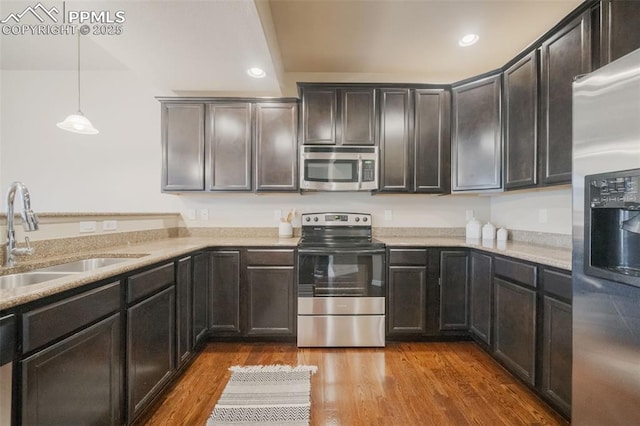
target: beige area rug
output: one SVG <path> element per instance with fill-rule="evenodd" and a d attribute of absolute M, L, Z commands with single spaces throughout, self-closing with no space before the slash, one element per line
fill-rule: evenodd
<path fill-rule="evenodd" d="M 232 374 L 222 394 L 208 420 L 207 426 L 226 425 L 309 425 L 310 411 L 310 393 L 311 387 L 310 376 L 317 371 L 317 367 L 302 365 L 298 366 L 272 365 L 270 366 L 235 366 L 230 368 Z"/>

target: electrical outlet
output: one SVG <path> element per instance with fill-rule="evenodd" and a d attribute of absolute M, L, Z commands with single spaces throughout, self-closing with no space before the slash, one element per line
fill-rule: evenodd
<path fill-rule="evenodd" d="M 548 221 L 548 210 L 546 209 L 539 209 L 538 214 L 538 219 L 540 224 L 546 224 Z"/>
<path fill-rule="evenodd" d="M 103 220 L 102 227 L 103 231 L 112 231 L 117 229 L 117 221 L 115 220 L 105 220 L 104 222 Z"/>
<path fill-rule="evenodd" d="M 82 233 L 86 233 L 95 232 L 96 230 L 96 221 L 84 221 L 79 222 L 79 232 Z"/>
<path fill-rule="evenodd" d="M 207 208 L 202 208 L 204 209 L 200 209 L 199 212 L 200 219 L 205 221 L 209 220 L 209 212 Z"/>
<path fill-rule="evenodd" d="M 392 210 L 384 210 L 384 219 L 385 221 L 389 221 L 393 220 L 393 214 Z"/>
<path fill-rule="evenodd" d="M 280 209 L 275 209 L 274 212 L 274 219 L 279 222 L 282 217 L 282 210 Z"/>
<path fill-rule="evenodd" d="M 189 209 L 186 211 L 187 219 L 190 220 L 195 220 L 196 218 L 196 210 L 194 209 Z"/>

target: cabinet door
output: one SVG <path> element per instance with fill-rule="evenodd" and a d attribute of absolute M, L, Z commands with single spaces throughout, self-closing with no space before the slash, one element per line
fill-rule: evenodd
<path fill-rule="evenodd" d="M 411 180 L 412 170 L 410 143 L 410 91 L 406 89 L 379 89 L 380 105 L 380 191 L 407 192 L 413 188 Z"/>
<path fill-rule="evenodd" d="M 492 288 L 492 256 L 476 252 L 471 252 L 470 277 L 470 330 L 476 337 L 487 345 L 491 345 L 491 318 Z"/>
<path fill-rule="evenodd" d="M 302 144 L 328 144 L 332 145 L 336 143 L 337 102 L 337 93 L 336 89 L 326 88 L 302 88 L 302 117 L 301 122 Z"/>
<path fill-rule="evenodd" d="M 230 103 L 228 104 L 209 104 L 207 115 L 207 133 L 206 138 L 208 182 L 207 186 L 209 190 L 247 191 L 251 190 L 252 135 L 251 130 L 251 103 Z"/>
<path fill-rule="evenodd" d="M 192 347 L 192 302 L 191 298 L 192 294 L 192 262 L 190 256 L 179 260 L 177 264 L 176 274 L 177 274 L 176 280 L 177 310 L 176 317 L 177 325 L 176 329 L 177 335 L 177 363 L 179 367 L 183 362 L 187 360 L 191 353 Z"/>
<path fill-rule="evenodd" d="M 415 93 L 415 102 L 414 147 L 413 158 L 414 180 L 413 185 L 415 192 L 434 193 L 445 193 L 450 191 L 451 165 L 450 104 L 450 94 L 447 90 L 435 89 L 417 89 Z"/>
<path fill-rule="evenodd" d="M 505 132 L 504 147 L 505 152 L 504 161 L 504 168 L 505 188 L 517 188 L 536 185 L 537 181 L 537 126 L 538 68 L 537 51 L 533 51 L 504 72 L 504 81 L 505 119 L 504 128 Z"/>
<path fill-rule="evenodd" d="M 602 66 L 615 60 L 639 48 L 640 48 L 640 17 L 640 2 L 633 0 L 602 0 L 600 4 L 601 21 L 600 46 L 600 65 Z"/>
<path fill-rule="evenodd" d="M 341 144 L 346 145 L 375 145 L 375 138 L 376 106 L 374 89 L 340 89 L 341 109 Z"/>
<path fill-rule="evenodd" d="M 209 296 L 209 253 L 202 253 L 194 256 L 193 261 L 193 333 L 194 345 L 200 342 L 205 335 L 208 329 L 208 320 L 207 316 Z"/>
<path fill-rule="evenodd" d="M 536 324 L 536 292 L 531 290 L 498 278 L 494 278 L 495 303 L 495 331 L 494 336 L 495 356 L 506 364 L 509 369 L 529 384 L 534 385 L 535 379 Z"/>
<path fill-rule="evenodd" d="M 586 12 L 581 16 L 559 31 L 541 46 L 541 88 L 542 92 L 541 101 L 542 122 L 541 145 L 541 175 L 543 184 L 571 183 L 572 143 L 572 84 L 575 76 L 589 72 L 591 63 L 590 13 Z"/>
<path fill-rule="evenodd" d="M 563 414 L 569 416 L 571 411 L 572 354 L 572 312 L 571 305 L 562 302 L 544 295 L 543 313 L 544 318 L 542 363 L 542 392 L 553 401 Z"/>
<path fill-rule="evenodd" d="M 204 190 L 204 130 L 205 104 L 172 103 L 162 103 L 162 191 L 171 191 Z"/>
<path fill-rule="evenodd" d="M 416 334 L 420 335 L 425 332 L 426 306 L 426 280 L 427 268 L 424 266 L 389 266 L 388 291 L 388 335 Z"/>
<path fill-rule="evenodd" d="M 248 300 L 247 335 L 284 335 L 291 336 L 295 335 L 294 314 L 295 289 L 294 266 L 276 266 L 272 267 L 256 266 L 248 266 L 247 271 L 247 292 Z"/>
<path fill-rule="evenodd" d="M 441 251 L 440 260 L 440 330 L 467 330 L 468 326 L 467 309 L 468 272 L 468 256 L 466 251 Z"/>
<path fill-rule="evenodd" d="M 121 413 L 122 365 L 121 361 L 120 314 L 115 314 L 53 345 L 30 356 L 22 361 L 22 423 L 26 425 L 67 425 L 94 424 L 111 425 L 124 424 Z"/>
<path fill-rule="evenodd" d="M 133 421 L 167 382 L 175 369 L 175 285 L 170 287 L 130 307 L 127 311 L 127 390 L 128 418 L 129 424 Z"/>
<path fill-rule="evenodd" d="M 501 166 L 502 160 L 501 151 L 501 111 L 500 94 L 501 90 L 500 75 L 496 75 L 453 88 L 452 159 L 452 190 L 457 191 L 496 189 L 501 189 Z"/>
<path fill-rule="evenodd" d="M 298 187 L 297 165 L 298 161 L 297 156 L 297 103 L 260 103 L 255 105 L 255 191 L 295 191 Z"/>
<path fill-rule="evenodd" d="M 210 280 L 210 296 L 209 327 L 214 334 L 239 334 L 241 330 L 240 327 L 240 252 L 236 250 L 231 250 L 227 251 L 215 251 L 210 253 L 210 264 L 209 268 Z"/>

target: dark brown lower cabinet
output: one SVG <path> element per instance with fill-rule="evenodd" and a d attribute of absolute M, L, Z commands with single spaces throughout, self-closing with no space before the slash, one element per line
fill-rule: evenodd
<path fill-rule="evenodd" d="M 492 298 L 493 294 L 492 289 L 492 267 L 493 259 L 491 255 L 476 252 L 472 252 L 470 256 L 470 295 L 469 324 L 470 332 L 479 340 L 487 345 L 491 345 L 491 316 Z"/>
<path fill-rule="evenodd" d="M 193 256 L 193 285 L 192 289 L 193 303 L 192 307 L 193 319 L 193 330 L 192 334 L 194 346 L 201 342 L 206 335 L 208 328 L 209 287 L 209 276 L 208 272 L 209 262 L 209 253 L 200 253 Z"/>
<path fill-rule="evenodd" d="M 495 349 L 494 356 L 500 360 L 515 374 L 531 385 L 535 385 L 536 345 L 536 291 L 498 278 L 494 278 L 494 288 L 495 296 L 494 305 L 495 312 L 494 319 L 495 323 L 494 344 Z"/>
<path fill-rule="evenodd" d="M 239 335 L 241 331 L 240 314 L 240 250 L 217 250 L 210 253 L 209 271 L 211 284 L 210 293 L 209 327 L 213 335 Z"/>
<path fill-rule="evenodd" d="M 391 265 L 389 269 L 388 278 L 388 294 L 387 331 L 388 335 L 423 334 L 426 330 L 426 294 L 427 266 L 397 266 Z M 423 256 L 425 263 L 427 256 Z"/>
<path fill-rule="evenodd" d="M 121 365 L 120 314 L 115 314 L 32 355 L 22 361 L 22 425 L 41 425 L 113 425 L 122 424 L 121 405 L 122 372 Z"/>
<path fill-rule="evenodd" d="M 572 310 L 571 305 L 546 295 L 543 298 L 543 319 L 542 362 L 541 366 L 542 372 L 542 392 L 553 401 L 556 406 L 564 415 L 569 416 L 571 411 L 572 333 Z"/>
<path fill-rule="evenodd" d="M 294 266 L 247 266 L 247 335 L 278 335 L 295 336 L 295 322 L 294 318 L 295 306 L 295 287 Z"/>
<path fill-rule="evenodd" d="M 440 255 L 440 330 L 468 330 L 468 313 L 467 308 L 468 296 L 468 255 L 467 251 L 451 250 L 453 251 L 442 251 Z"/>
<path fill-rule="evenodd" d="M 132 422 L 170 379 L 175 368 L 175 285 L 171 286 L 143 300 L 128 308 L 127 313 L 127 381 L 128 423 Z"/>
<path fill-rule="evenodd" d="M 177 297 L 176 310 L 177 358 L 176 362 L 178 369 L 186 361 L 187 361 L 192 353 L 192 333 L 193 329 L 192 316 L 192 262 L 191 257 L 181 258 L 177 263 L 176 274 L 176 299 Z"/>

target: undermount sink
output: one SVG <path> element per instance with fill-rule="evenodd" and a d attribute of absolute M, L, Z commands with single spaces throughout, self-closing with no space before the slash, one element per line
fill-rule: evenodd
<path fill-rule="evenodd" d="M 35 272 L 57 272 L 76 273 L 80 273 L 94 270 L 96 269 L 113 265 L 133 259 L 131 258 L 119 258 L 116 257 L 112 258 L 92 258 L 75 261 L 38 269 Z"/>
<path fill-rule="evenodd" d="M 22 273 L 0 276 L 0 289 L 12 289 L 41 283 L 63 277 L 70 275 L 70 273 L 56 272 L 26 272 Z"/>
<path fill-rule="evenodd" d="M 0 289 L 12 289 L 41 283 L 63 277 L 90 271 L 124 262 L 133 259 L 129 257 L 125 258 L 112 257 L 114 258 L 92 258 L 69 262 L 61 264 L 37 269 L 27 272 L 8 275 L 0 276 Z"/>

